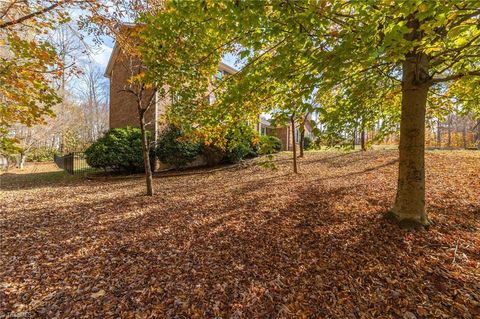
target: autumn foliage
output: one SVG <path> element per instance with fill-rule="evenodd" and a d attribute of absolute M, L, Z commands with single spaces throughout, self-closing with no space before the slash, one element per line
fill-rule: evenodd
<path fill-rule="evenodd" d="M 0 317 L 24 314 L 41 318 L 63 317 L 84 318 L 102 317 L 141 318 L 429 318 L 477 318 L 480 314 L 480 250 L 479 222 L 480 156 L 475 152 L 426 152 L 427 208 L 434 223 L 430 230 L 414 232 L 402 229 L 386 221 L 383 216 L 390 206 L 395 193 L 398 156 L 397 151 L 377 151 L 368 153 L 308 152 L 298 161 L 302 169 L 299 175 L 292 175 L 289 156 L 282 154 L 275 159 L 278 171 L 266 170 L 250 161 L 243 165 L 158 175 L 154 179 L 155 197 L 145 197 L 142 177 L 79 180 L 40 171 L 25 175 L 8 174 L 2 176 L 0 263 Z"/>

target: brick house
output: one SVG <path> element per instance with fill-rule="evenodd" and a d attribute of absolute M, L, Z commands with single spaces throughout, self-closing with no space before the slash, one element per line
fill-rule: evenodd
<path fill-rule="evenodd" d="M 126 59 L 124 53 L 117 43 L 113 49 L 105 73 L 110 82 L 109 128 L 116 128 L 130 126 L 135 127 L 139 127 L 136 102 L 135 97 L 127 92 L 123 91 L 131 75 L 130 67 L 125 63 Z M 291 125 L 284 127 L 273 127 L 264 115 L 260 115 L 257 123 L 253 125 L 260 135 L 273 135 L 279 137 L 282 143 L 284 150 L 292 150 Z M 156 101 L 153 106 L 146 115 L 147 128 L 154 133 L 155 141 L 165 125 L 160 123 L 160 119 L 171 102 L 171 98 L 165 98 L 161 99 L 155 97 Z M 221 62 L 218 67 L 217 79 L 227 75 L 233 74 L 238 71 L 230 66 Z M 299 132 L 298 127 L 295 127 L 296 133 L 295 143 L 298 148 L 299 136 Z M 307 122 L 305 136 L 310 136 L 312 129 Z M 149 94 L 147 93 L 147 99 Z"/>

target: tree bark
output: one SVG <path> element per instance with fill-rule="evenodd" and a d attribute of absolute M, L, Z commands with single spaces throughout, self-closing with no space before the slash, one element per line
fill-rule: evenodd
<path fill-rule="evenodd" d="M 18 157 L 17 162 L 17 168 L 18 168 L 23 170 L 25 165 L 26 158 L 26 154 L 23 152 L 21 152 Z"/>
<path fill-rule="evenodd" d="M 463 128 L 462 132 L 463 148 L 466 149 L 467 149 L 467 119 L 465 116 L 463 119 Z"/>
<path fill-rule="evenodd" d="M 356 137 L 357 133 L 356 132 L 356 127 L 353 132 L 352 147 L 353 150 L 355 150 L 356 142 Z"/>
<path fill-rule="evenodd" d="M 296 148 L 295 137 L 295 117 L 293 114 L 291 117 L 291 132 L 293 152 L 293 170 L 296 175 L 298 173 L 297 164 Z"/>
<path fill-rule="evenodd" d="M 153 182 L 151 166 L 150 161 L 149 149 L 147 136 L 146 132 L 145 117 L 145 112 L 141 110 L 139 112 L 140 122 L 140 126 L 142 138 L 142 149 L 144 164 L 146 183 L 147 195 L 152 197 L 153 193 Z"/>
<path fill-rule="evenodd" d="M 399 164 L 398 185 L 395 203 L 391 212 L 398 221 L 428 226 L 429 220 L 425 211 L 425 163 L 424 159 L 425 145 L 425 117 L 427 97 L 429 88 L 428 77 L 428 57 L 422 53 L 409 56 L 403 64 L 402 97 L 399 155 Z"/>
<path fill-rule="evenodd" d="M 451 148 L 451 121 L 452 123 L 451 115 L 448 115 L 447 122 L 448 132 L 448 136 L 447 147 L 450 148 Z"/>
<path fill-rule="evenodd" d="M 437 142 L 437 147 L 440 148 L 441 148 L 441 126 L 439 118 L 437 121 L 437 132 L 436 136 Z"/>
<path fill-rule="evenodd" d="M 476 137 L 475 141 L 477 145 L 477 147 L 480 151 L 480 118 L 477 122 L 476 126 L 477 130 Z"/>
<path fill-rule="evenodd" d="M 305 134 L 304 123 L 302 123 L 300 129 L 300 135 L 299 148 L 300 152 L 299 157 L 302 158 L 304 157 L 304 146 Z"/>
<path fill-rule="evenodd" d="M 367 150 L 366 145 L 366 133 L 363 122 L 362 123 L 361 140 L 361 149 L 362 151 L 366 151 Z"/>

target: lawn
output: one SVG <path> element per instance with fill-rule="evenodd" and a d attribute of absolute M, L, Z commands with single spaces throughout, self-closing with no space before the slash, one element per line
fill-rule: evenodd
<path fill-rule="evenodd" d="M 382 216 L 392 204 L 395 196 L 398 152 L 393 150 L 362 152 L 309 152 L 299 163 L 300 174 L 292 175 L 289 154 L 281 154 L 275 158 L 276 170 L 264 169 L 250 160 L 241 165 L 158 175 L 154 177 L 155 197 L 145 197 L 142 176 L 81 179 L 45 169 L 27 174 L 10 173 L 2 177 L 0 225 L 0 317 L 83 318 L 412 318 L 480 318 L 480 152 L 427 152 L 427 209 L 434 224 L 429 230 L 409 231 L 387 222 Z"/>

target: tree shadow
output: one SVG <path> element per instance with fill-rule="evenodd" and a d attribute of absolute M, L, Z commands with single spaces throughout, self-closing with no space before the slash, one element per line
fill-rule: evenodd
<path fill-rule="evenodd" d="M 405 310 L 415 313 L 419 304 L 450 313 L 442 298 L 446 296 L 466 307 L 471 307 L 462 297 L 475 291 L 475 283 L 459 277 L 441 252 L 449 245 L 448 236 L 432 232 L 409 233 L 385 221 L 382 216 L 388 207 L 379 192 L 366 199 L 360 197 L 372 181 L 362 178 L 362 174 L 387 167 L 396 163 L 396 159 L 363 170 L 320 178 L 287 174 L 245 171 L 245 180 L 240 180 L 233 169 L 220 177 L 202 180 L 189 175 L 167 180 L 164 184 L 158 180 L 164 192 L 152 197 L 143 197 L 136 193 L 127 196 L 115 194 L 112 198 L 89 198 L 82 202 L 64 204 L 46 208 L 25 210 L 20 215 L 10 217 L 3 222 L 1 249 L 4 253 L 6 281 L 19 286 L 17 295 L 8 295 L 9 300 L 24 297 L 30 311 L 38 317 L 49 317 L 48 311 L 55 309 L 62 316 L 86 316 L 94 311 L 116 317 L 133 312 L 173 318 L 193 317 L 196 312 L 201 317 L 300 317 L 335 318 L 391 316 L 402 317 Z M 40 287 L 50 297 L 28 294 L 28 286 Z M 318 182 L 326 180 L 348 180 L 343 184 Z M 105 295 L 93 299 L 92 294 L 103 290 Z M 22 269 L 26 277 L 12 276 Z M 373 313 L 383 308 L 384 313 Z M 286 181 L 295 187 L 287 187 Z"/>

